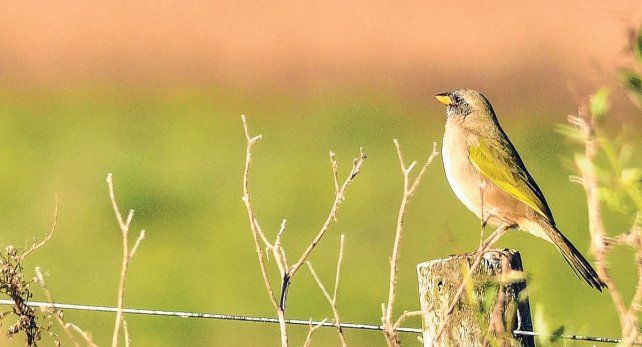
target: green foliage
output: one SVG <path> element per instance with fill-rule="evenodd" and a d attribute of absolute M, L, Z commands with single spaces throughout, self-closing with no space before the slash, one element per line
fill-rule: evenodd
<path fill-rule="evenodd" d="M 602 129 L 598 125 L 595 134 L 600 147 L 601 162 L 589 161 L 583 152 L 576 153 L 574 162 L 581 169 L 597 177 L 600 184 L 599 194 L 601 199 L 611 210 L 624 213 L 631 212 L 631 203 L 635 210 L 642 211 L 642 170 L 631 162 L 635 147 L 621 137 L 614 140 Z M 589 98 L 589 108 L 591 117 L 597 122 L 607 115 L 609 108 L 609 90 L 605 87 L 600 89 Z M 584 143 L 585 135 L 577 127 L 565 125 L 558 125 L 557 131 L 575 142 Z"/>
<path fill-rule="evenodd" d="M 575 154 L 575 163 L 581 172 L 597 178 L 599 186 L 599 196 L 602 202 L 612 210 L 630 215 L 627 221 L 634 219 L 638 224 L 642 211 L 642 168 L 633 161 L 634 146 L 631 139 L 627 139 L 621 135 L 615 138 L 609 134 L 600 121 L 608 115 L 610 107 L 609 100 L 609 90 L 604 86 L 589 98 L 589 112 L 588 119 L 577 118 L 570 121 L 576 126 L 559 126 L 558 131 L 568 138 L 583 145 L 581 152 Z M 617 76 L 623 88 L 631 97 L 637 109 L 642 109 L 642 80 L 639 73 L 642 62 L 642 26 L 632 45 L 632 50 L 634 61 L 639 64 L 637 68 L 619 68 Z M 564 333 L 564 326 L 560 326 L 551 333 L 550 343 L 557 341 Z M 536 325 L 548 331 L 548 326 L 538 310 L 535 317 Z M 590 155 L 591 159 L 586 157 Z"/>
<path fill-rule="evenodd" d="M 500 287 L 499 282 L 490 280 L 485 284 L 481 290 L 483 291 L 482 305 L 479 307 L 482 314 L 487 316 L 493 309 L 496 304 L 499 293 Z"/>
<path fill-rule="evenodd" d="M 633 95 L 631 96 L 635 98 L 639 101 L 642 101 L 642 79 L 640 75 L 640 68 L 642 65 L 642 25 L 631 42 L 632 53 L 634 60 L 638 65 L 635 68 L 623 67 L 618 70 L 618 77 L 623 87 Z"/>
<path fill-rule="evenodd" d="M 553 343 L 559 341 L 560 339 L 563 335 L 565 330 L 565 326 L 563 325 L 560 326 L 552 331 L 549 338 L 549 342 Z"/>
<path fill-rule="evenodd" d="M 597 134 L 603 153 L 607 160 L 608 164 L 602 166 L 594 165 L 598 177 L 602 185 L 601 196 L 610 207 L 617 211 L 626 211 L 627 204 L 633 203 L 637 210 L 642 210 L 642 198 L 640 195 L 640 189 L 641 169 L 630 164 L 630 145 L 619 141 L 612 141 L 605 132 L 600 130 Z"/>
<path fill-rule="evenodd" d="M 611 210 L 622 213 L 626 213 L 628 205 L 627 202 L 627 194 L 620 189 L 615 189 L 608 187 L 599 187 L 599 194 L 601 199 Z"/>
<path fill-rule="evenodd" d="M 557 132 L 565 137 L 570 140 L 572 140 L 575 142 L 580 143 L 584 140 L 584 136 L 581 132 L 577 127 L 568 125 L 569 124 L 556 124 L 555 128 L 556 132 Z"/>
<path fill-rule="evenodd" d="M 642 95 L 642 80 L 639 74 L 633 70 L 626 68 L 621 68 L 618 72 L 618 76 L 624 88 L 638 95 Z"/>
<path fill-rule="evenodd" d="M 592 116 L 598 119 L 602 118 L 608 111 L 609 107 L 609 88 L 604 87 L 600 89 L 594 94 L 590 97 L 589 104 L 589 108 Z"/>
<path fill-rule="evenodd" d="M 622 170 L 621 180 L 624 185 L 628 187 L 632 187 L 638 185 L 642 182 L 642 169 L 638 168 L 629 168 Z"/>
<path fill-rule="evenodd" d="M 641 26 L 637 34 L 633 39 L 632 48 L 633 54 L 636 60 L 640 63 L 642 63 L 642 26 Z"/>

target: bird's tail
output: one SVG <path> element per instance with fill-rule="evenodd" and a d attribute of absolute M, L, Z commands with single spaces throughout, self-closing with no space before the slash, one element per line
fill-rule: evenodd
<path fill-rule="evenodd" d="M 536 235 L 541 237 L 546 236 L 545 239 L 553 243 L 558 249 L 577 276 L 581 278 L 585 281 L 592 287 L 600 291 L 607 286 L 599 277 L 594 269 L 590 264 L 567 238 L 553 225 L 546 221 L 542 221 L 537 224 L 539 234 L 543 232 L 545 235 Z"/>

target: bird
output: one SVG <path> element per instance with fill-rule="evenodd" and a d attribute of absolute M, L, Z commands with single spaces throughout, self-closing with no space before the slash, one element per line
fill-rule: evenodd
<path fill-rule="evenodd" d="M 442 146 L 442 159 L 447 180 L 456 197 L 485 224 L 516 228 L 543 239 L 555 245 L 576 275 L 585 281 L 592 287 L 600 291 L 606 286 L 591 265 L 557 227 L 550 208 L 541 190 L 527 169 L 514 146 L 500 125 L 497 117 L 488 99 L 478 91 L 467 89 L 459 89 L 435 95 L 436 99 L 447 106 L 446 111 L 447 118 Z"/>

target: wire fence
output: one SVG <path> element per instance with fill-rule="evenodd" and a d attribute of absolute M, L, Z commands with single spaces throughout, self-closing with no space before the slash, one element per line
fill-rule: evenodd
<path fill-rule="evenodd" d="M 237 315 L 214 313 L 174 311 L 130 308 L 124 308 L 122 313 L 129 314 L 156 316 L 226 320 L 261 323 L 268 323 L 279 324 L 278 318 Z M 83 311 L 104 312 L 116 313 L 119 309 L 115 307 L 60 303 L 54 303 L 33 301 L 26 304 L 33 307 L 63 309 Z M 532 336 L 544 338 L 556 338 L 570 340 L 605 343 L 616 344 L 620 343 L 621 339 L 608 337 L 573 335 L 567 335 L 553 336 L 535 332 L 515 330 L 513 335 Z M 336 328 L 336 324 L 330 321 L 318 321 L 298 319 L 287 319 L 286 324 L 310 326 L 308 325 Z M 346 329 L 377 331 L 383 331 L 384 327 L 379 325 L 356 323 L 340 323 L 341 328 Z M 396 331 L 404 333 L 421 334 L 423 330 L 419 328 L 399 327 Z M 0 299 L 0 305 L 14 305 L 13 300 Z"/>

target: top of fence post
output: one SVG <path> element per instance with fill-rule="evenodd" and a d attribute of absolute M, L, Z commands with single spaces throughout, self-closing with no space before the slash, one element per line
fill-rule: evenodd
<path fill-rule="evenodd" d="M 481 263 L 470 277 L 467 277 L 475 256 L 475 252 L 447 257 L 418 264 L 417 269 L 421 309 L 424 313 L 422 319 L 424 346 L 449 346 L 453 345 L 482 346 L 490 344 L 504 346 L 534 346 L 533 336 L 513 336 L 513 330 L 532 331 L 532 324 L 526 284 L 519 252 L 507 249 L 501 250 L 493 249 L 484 253 Z M 468 278 L 464 290 L 454 306 L 452 302 L 464 278 Z M 452 307 L 452 312 L 447 311 Z"/>

